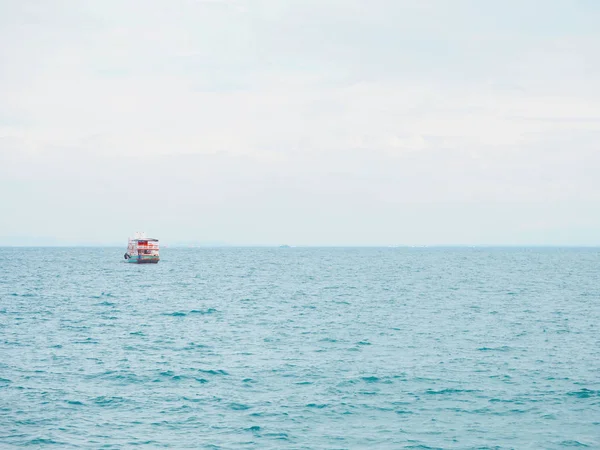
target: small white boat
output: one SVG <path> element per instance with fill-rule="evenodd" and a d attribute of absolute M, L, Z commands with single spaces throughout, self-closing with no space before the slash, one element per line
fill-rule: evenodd
<path fill-rule="evenodd" d="M 129 238 L 127 251 L 124 255 L 125 261 L 132 263 L 158 263 L 160 259 L 159 254 L 159 243 L 158 239 L 152 238 L 147 238 L 144 232 L 136 232 L 133 238 Z"/>

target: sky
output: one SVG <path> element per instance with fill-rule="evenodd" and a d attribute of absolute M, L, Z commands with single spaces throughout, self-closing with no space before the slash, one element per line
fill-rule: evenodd
<path fill-rule="evenodd" d="M 600 2 L 593 0 L 507 0 L 500 2 L 473 0 L 22 0 L 0 0 L 0 245 L 126 245 L 127 237 L 140 229 L 166 243 L 213 242 L 246 245 L 600 245 Z"/>

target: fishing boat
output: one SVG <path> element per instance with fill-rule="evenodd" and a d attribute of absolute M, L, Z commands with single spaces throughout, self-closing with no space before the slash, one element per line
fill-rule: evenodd
<path fill-rule="evenodd" d="M 146 237 L 145 232 L 136 232 L 133 238 L 129 238 L 127 251 L 124 255 L 125 261 L 132 263 L 158 263 L 160 259 L 159 256 L 159 243 L 158 239 L 150 238 Z"/>

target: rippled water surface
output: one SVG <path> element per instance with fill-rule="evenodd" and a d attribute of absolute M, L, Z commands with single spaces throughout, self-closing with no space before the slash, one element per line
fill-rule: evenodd
<path fill-rule="evenodd" d="M 596 249 L 282 249 L 164 249 L 159 265 L 138 265 L 122 263 L 123 249 L 0 248 L 0 447 L 59 448 L 261 448 L 328 449 L 359 448 L 558 448 L 576 446 L 600 447 L 600 251 Z"/>

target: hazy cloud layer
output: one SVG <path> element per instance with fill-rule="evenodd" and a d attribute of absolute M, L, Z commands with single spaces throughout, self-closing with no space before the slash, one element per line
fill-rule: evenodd
<path fill-rule="evenodd" d="M 278 0 L 84 1 L 0 1 L 0 244 L 17 243 L 30 236 L 49 236 L 60 242 L 114 243 L 140 227 L 168 241 L 192 240 L 258 244 L 599 244 L 600 216 L 600 31 L 600 4 L 593 1 L 534 1 L 520 2 L 359 0 L 291 1 Z"/>

